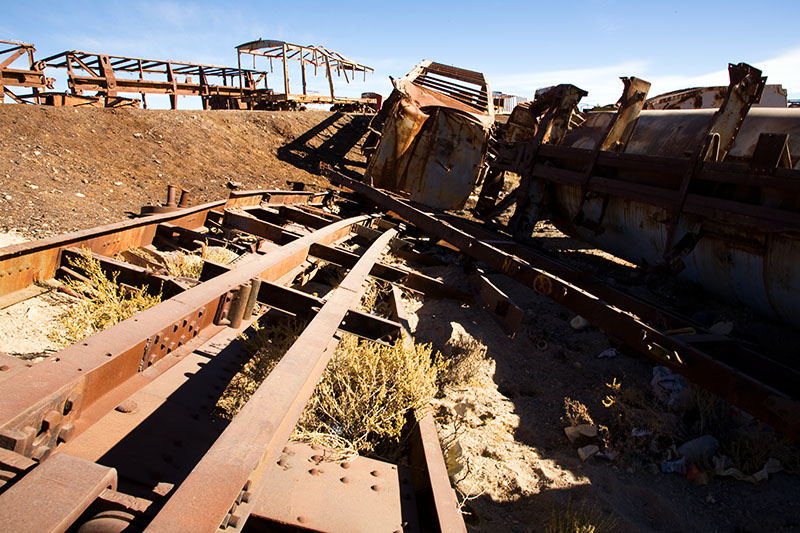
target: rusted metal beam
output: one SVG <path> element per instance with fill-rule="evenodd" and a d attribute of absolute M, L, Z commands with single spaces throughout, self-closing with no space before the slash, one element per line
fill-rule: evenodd
<path fill-rule="evenodd" d="M 39 240 L 13 245 L 0 249 L 0 271 L 17 273 L 14 275 L 0 276 L 0 296 L 28 287 L 36 281 L 52 279 L 60 263 L 59 259 L 61 251 L 67 248 L 78 246 L 106 256 L 112 256 L 129 248 L 142 246 L 151 243 L 159 222 L 169 222 L 191 229 L 202 227 L 210 210 L 223 206 L 225 201 L 217 201 L 175 212 L 134 219 Z"/>
<path fill-rule="evenodd" d="M 525 314 L 524 310 L 515 304 L 510 297 L 495 285 L 486 277 L 485 273 L 478 269 L 472 275 L 472 279 L 477 289 L 478 294 L 483 306 L 492 314 L 509 334 L 513 338 L 520 327 Z"/>
<path fill-rule="evenodd" d="M 258 277 L 268 281 L 276 280 L 305 261 L 311 244 L 315 242 L 332 243 L 349 234 L 352 225 L 368 220 L 370 216 L 360 216 L 336 223 L 284 246 L 266 256 L 250 256 L 233 270 L 186 291 L 57 353 L 44 364 L 36 365 L 3 381 L 4 398 L 0 405 L 0 446 L 36 458 L 46 457 L 60 441 L 73 436 L 81 410 L 91 405 L 122 382 L 161 360 L 174 365 L 176 358 L 164 359 L 169 353 L 198 336 L 203 330 L 217 331 L 219 321 L 241 287 Z"/>
<path fill-rule="evenodd" d="M 370 271 L 370 275 L 378 279 L 403 286 L 409 289 L 435 297 L 456 299 L 467 302 L 472 302 L 473 298 L 467 292 L 448 285 L 437 279 L 412 271 L 381 263 L 376 263 Z M 339 266 L 350 268 L 358 261 L 360 256 L 351 252 L 331 246 L 321 245 L 314 245 L 309 254 Z"/>
<path fill-rule="evenodd" d="M 99 263 L 107 277 L 111 278 L 112 275 L 117 275 L 117 283 L 139 287 L 147 287 L 149 294 L 162 294 L 167 298 L 171 297 L 182 292 L 195 284 L 195 282 L 169 275 L 159 274 L 142 267 L 91 252 L 88 252 L 89 257 Z M 75 261 L 83 257 L 87 252 L 83 250 L 69 247 L 62 252 L 62 262 L 72 266 Z"/>
<path fill-rule="evenodd" d="M 325 166 L 322 173 L 333 183 L 355 191 L 376 204 L 395 213 L 424 232 L 450 243 L 466 254 L 541 294 L 580 314 L 631 350 L 665 365 L 791 436 L 800 436 L 800 403 L 796 397 L 796 390 L 786 386 L 797 377 L 797 371 L 751 352 L 747 356 L 729 355 L 717 357 L 705 351 L 703 345 L 684 342 L 680 336 L 670 335 L 615 306 L 613 301 L 606 301 L 576 282 L 571 283 L 547 271 L 532 266 L 518 258 L 469 235 L 406 203 L 383 192 L 351 179 Z M 744 365 L 748 373 L 740 369 Z"/>
<path fill-rule="evenodd" d="M 428 414 L 418 420 L 413 429 L 409 441 L 412 472 L 411 480 L 417 495 L 416 500 L 421 523 L 444 533 L 459 533 L 467 531 L 464 520 L 459 508 L 455 493 L 451 485 L 433 416 Z M 393 285 L 390 300 L 392 316 L 402 325 L 406 346 L 411 347 L 413 343 L 407 312 L 402 299 L 402 291 Z"/>
<path fill-rule="evenodd" d="M 96 499 L 105 489 L 115 489 L 117 485 L 117 475 L 114 469 L 63 454 L 55 454 L 35 468 L 0 496 L 0 523 L 16 531 L 33 533 L 57 531 L 66 531 L 75 521 Z"/>
<path fill-rule="evenodd" d="M 389 230 L 375 242 L 355 266 L 244 407 L 162 509 L 149 526 L 150 531 L 209 531 L 232 522 L 237 526 L 244 523 L 263 489 L 262 479 L 265 469 L 272 465 L 288 439 L 333 352 L 332 338 L 348 309 L 360 299 L 366 289 L 364 282 L 373 264 L 397 232 Z M 237 498 L 244 491 L 253 493 L 247 502 Z"/>
<path fill-rule="evenodd" d="M 264 238 L 279 244 L 285 244 L 298 238 L 298 235 L 283 228 L 275 224 L 261 220 L 253 215 L 242 210 L 234 209 L 225 209 L 223 221 L 223 226 L 227 228 L 234 229 L 259 237 Z"/>
<path fill-rule="evenodd" d="M 257 297 L 259 302 L 270 307 L 293 315 L 305 320 L 312 320 L 323 306 L 325 302 L 320 298 L 292 288 L 268 282 L 262 282 Z M 371 314 L 352 309 L 347 312 L 340 326 L 341 330 L 370 340 L 386 342 L 397 338 L 400 330 L 400 324 Z"/>

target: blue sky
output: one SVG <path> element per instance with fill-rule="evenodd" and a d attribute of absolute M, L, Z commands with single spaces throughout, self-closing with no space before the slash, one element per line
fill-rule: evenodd
<path fill-rule="evenodd" d="M 35 43 L 38 59 L 69 49 L 157 59 L 168 59 L 236 66 L 235 45 L 258 38 L 286 40 L 293 43 L 322 45 L 375 69 L 375 73 L 348 85 L 337 79 L 337 94 L 356 96 L 364 91 L 390 93 L 389 76 L 401 77 L 423 58 L 485 72 L 493 89 L 531 97 L 537 87 L 570 82 L 590 92 L 583 103 L 602 104 L 616 101 L 622 88 L 618 76 L 638 76 L 654 83 L 650 95 L 696 85 L 727 85 L 727 63 L 745 61 L 763 70 L 770 83 L 782 83 L 793 98 L 800 98 L 800 33 L 796 28 L 796 1 L 750 2 L 666 2 L 655 4 L 604 0 L 536 3 L 448 2 L 301 2 L 234 2 L 185 1 L 91 2 L 74 0 L 70 2 L 15 3 L 4 7 L 0 27 L 0 38 Z M 320 75 L 309 83 L 312 89 L 324 89 L 327 81 Z M 197 107 L 192 98 L 182 98 L 179 107 Z M 280 87 L 280 75 L 270 76 L 270 85 Z M 58 76 L 62 91 L 63 75 Z"/>

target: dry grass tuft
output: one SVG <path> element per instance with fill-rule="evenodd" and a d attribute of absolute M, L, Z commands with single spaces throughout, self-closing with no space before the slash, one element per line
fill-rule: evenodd
<path fill-rule="evenodd" d="M 179 251 L 172 252 L 168 254 L 164 254 L 165 260 L 165 266 L 170 275 L 195 279 L 199 279 L 202 271 L 203 264 L 203 260 L 206 260 L 221 264 L 228 264 L 239 257 L 237 253 L 225 247 L 209 246 L 204 248 L 204 254 L 200 256 Z"/>
<path fill-rule="evenodd" d="M 564 506 L 554 507 L 545 528 L 545 533 L 602 533 L 616 531 L 617 523 L 614 517 L 605 516 L 600 509 L 593 505 L 587 505 L 585 500 L 577 503 L 571 497 Z"/>
<path fill-rule="evenodd" d="M 414 411 L 419 412 L 429 404 L 437 390 L 437 375 L 444 366 L 439 353 L 433 354 L 430 345 L 415 344 L 410 347 L 400 340 L 393 346 L 386 346 L 345 334 L 339 344 L 298 424 L 298 430 L 307 433 L 323 433 L 346 439 L 360 452 L 379 452 L 386 454 L 399 444 L 407 413 Z"/>
<path fill-rule="evenodd" d="M 89 281 L 70 280 L 63 282 L 67 288 L 84 297 L 70 308 L 60 317 L 58 327 L 47 336 L 60 346 L 67 346 L 105 329 L 159 303 L 162 295 L 150 295 L 145 288 L 122 288 L 117 283 L 117 274 L 112 275 L 111 279 L 107 278 L 101 267 L 100 262 L 92 258 L 91 253 L 84 249 L 83 256 L 69 260 L 70 265 L 82 271 Z"/>
<path fill-rule="evenodd" d="M 295 341 L 305 326 L 305 322 L 292 318 L 272 320 L 262 326 L 257 323 L 253 323 L 254 334 L 250 336 L 242 334 L 240 338 L 244 348 L 251 356 L 229 383 L 217 403 L 214 410 L 215 414 L 223 418 L 231 419 L 237 414 Z"/>
<path fill-rule="evenodd" d="M 762 469 L 770 458 L 779 460 L 784 470 L 795 474 L 800 473 L 800 448 L 797 443 L 771 430 L 764 430 L 741 435 L 728 442 L 721 442 L 721 449 L 724 454 L 730 457 L 733 467 L 739 470 L 746 475 L 751 475 Z"/>
<path fill-rule="evenodd" d="M 344 462 L 348 461 L 358 456 L 359 454 L 353 443 L 339 436 L 328 433 L 310 432 L 295 429 L 290 440 L 321 446 L 326 448 L 326 452 L 325 459 L 329 461 Z"/>
<path fill-rule="evenodd" d="M 364 311 L 377 314 L 381 316 L 388 316 L 390 312 L 390 306 L 387 296 L 391 291 L 391 284 L 382 280 L 377 280 L 370 285 L 359 303 L 358 307 Z"/>

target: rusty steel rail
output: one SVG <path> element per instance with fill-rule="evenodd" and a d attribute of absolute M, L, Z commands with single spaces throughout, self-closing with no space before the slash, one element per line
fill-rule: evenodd
<path fill-rule="evenodd" d="M 325 166 L 322 172 L 332 183 L 351 190 L 385 210 L 390 211 L 422 231 L 448 243 L 465 254 L 533 290 L 582 315 L 628 349 L 665 365 L 794 438 L 800 434 L 800 407 L 796 387 L 800 374 L 797 369 L 759 354 L 730 338 L 710 334 L 691 321 L 660 310 L 649 304 L 606 286 L 584 273 L 570 269 L 539 253 L 519 246 L 512 240 L 496 235 L 492 238 L 478 229 L 471 232 L 464 231 L 465 224 L 453 225 L 453 219 L 422 210 L 390 194 L 349 178 Z M 670 334 L 669 330 L 676 325 L 693 327 L 691 335 Z"/>
<path fill-rule="evenodd" d="M 54 276 L 82 277 L 69 260 L 88 249 L 108 276 L 114 275 L 120 284 L 161 289 L 169 299 L 30 366 L 4 355 L 0 363 L 0 468 L 9 474 L 0 485 L 0 524 L 14 523 L 19 531 L 58 530 L 100 524 L 166 530 L 184 529 L 204 531 L 241 528 L 250 515 L 257 523 L 284 523 L 327 532 L 335 521 L 340 529 L 402 529 L 404 521 L 425 530 L 464 531 L 431 420 L 423 421 L 410 442 L 413 470 L 362 457 L 348 463 L 353 483 L 345 487 L 337 478 L 308 478 L 300 488 L 274 464 L 285 445 L 296 455 L 318 456 L 307 444 L 285 443 L 335 347 L 337 329 L 383 343 L 400 338 L 402 312 L 389 319 L 351 309 L 366 289 L 366 277 L 387 279 L 394 284 L 449 297 L 465 296 L 438 281 L 376 262 L 383 250 L 396 248 L 398 229 L 370 214 L 343 219 L 318 209 L 319 194 L 256 191 L 234 194 L 228 202 L 213 203 L 0 250 L 0 262 L 37 258 L 37 271 L 8 289 Z M 249 323 L 258 303 L 273 313 L 296 316 L 308 324 L 274 371 L 231 422 L 209 415 L 209 407 L 245 359 L 233 340 Z M 151 261 L 125 252 L 129 248 L 150 243 L 191 252 L 207 245 L 225 245 L 242 255 L 229 266 L 205 261 L 199 281 L 169 276 Z M 330 257 L 351 272 L 326 301 L 284 285 L 303 278 L 318 256 Z M 334 490 L 346 498 L 368 498 L 372 513 L 357 507 L 328 508 L 322 504 Z M 307 503 L 286 515 L 288 507 L 267 505 L 275 496 L 302 489 Z M 229 224 L 230 213 L 268 225 L 240 229 Z M 351 239 L 370 246 L 360 257 L 337 246 Z M 373 472 L 385 472 L 376 486 Z M 125 261 L 110 257 L 120 251 Z"/>
<path fill-rule="evenodd" d="M 148 527 L 152 531 L 209 531 L 222 524 L 244 522 L 263 489 L 262 476 L 277 458 L 281 448 L 285 445 L 338 343 L 333 336 L 349 308 L 358 302 L 366 289 L 365 280 L 372 266 L 397 231 L 389 230 L 377 239 L 357 263 L 241 411 Z M 290 245 L 285 253 L 291 256 L 301 247 L 308 253 L 311 242 L 300 239 Z M 253 494 L 248 501 L 231 506 L 243 490 Z M 304 522 L 298 513 L 297 521 L 301 526 Z"/>

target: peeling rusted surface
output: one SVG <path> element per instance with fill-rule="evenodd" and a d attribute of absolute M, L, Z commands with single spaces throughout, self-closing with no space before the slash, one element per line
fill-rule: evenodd
<path fill-rule="evenodd" d="M 800 152 L 800 109 L 751 108 L 762 93 L 766 79 L 759 70 L 745 64 L 730 65 L 731 82 L 718 109 L 641 110 L 643 96 L 622 98 L 636 105 L 621 105 L 617 111 L 586 112 L 585 121 L 548 145 L 539 130 L 532 141 L 516 143 L 504 161 L 506 168 L 531 177 L 528 189 L 517 191 L 517 211 L 509 224 L 518 238 L 529 239 L 535 220 L 549 215 L 563 231 L 636 264 L 666 266 L 722 298 L 741 301 L 763 314 L 800 326 L 800 271 L 797 253 L 800 224 L 799 171 L 787 167 L 798 166 L 792 155 Z M 547 114 L 540 113 L 538 129 Z M 525 160 L 523 154 L 536 154 Z"/>
<path fill-rule="evenodd" d="M 373 127 L 382 121 L 381 139 L 368 164 L 366 175 L 376 186 L 409 194 L 412 200 L 438 209 L 459 209 L 464 205 L 479 177 L 486 157 L 490 129 L 494 121 L 494 113 L 488 84 L 482 74 L 428 61 L 424 61 L 403 78 L 394 82 L 395 90 L 386 102 Z"/>

